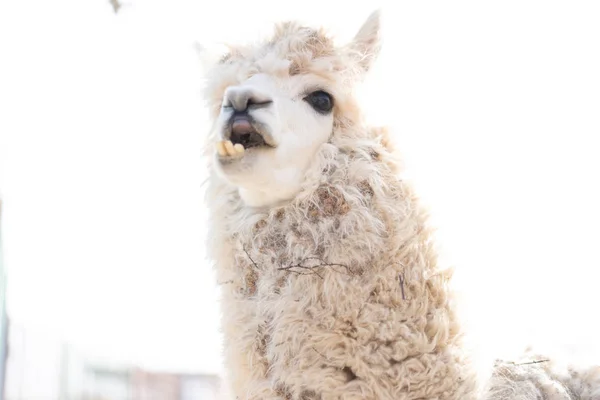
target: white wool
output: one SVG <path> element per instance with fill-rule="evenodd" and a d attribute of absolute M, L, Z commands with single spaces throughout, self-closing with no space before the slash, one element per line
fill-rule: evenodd
<path fill-rule="evenodd" d="M 214 261 L 221 289 L 228 399 L 440 399 L 518 399 L 600 399 L 600 369 L 557 368 L 554 363 L 533 356 L 522 362 L 499 362 L 487 369 L 468 345 L 457 314 L 454 295 L 450 287 L 451 271 L 439 270 L 427 216 L 410 187 L 401 178 L 400 164 L 384 129 L 366 126 L 352 96 L 353 86 L 368 71 L 379 50 L 379 14 L 372 15 L 351 44 L 337 49 L 322 32 L 288 23 L 279 26 L 273 38 L 257 45 L 235 48 L 209 73 L 206 97 L 215 124 L 206 149 L 210 159 L 208 202 L 211 211 L 210 256 Z M 229 171 L 221 166 L 213 150 L 227 115 L 220 109 L 226 88 L 237 85 L 257 86 L 274 99 L 271 108 L 256 114 L 269 128 L 278 147 L 255 155 Z M 326 87 L 337 102 L 331 118 L 312 115 L 301 101 L 292 98 L 310 83 Z"/>

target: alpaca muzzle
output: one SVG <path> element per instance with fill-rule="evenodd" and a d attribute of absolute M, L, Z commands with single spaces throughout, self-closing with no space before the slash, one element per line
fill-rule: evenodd
<path fill-rule="evenodd" d="M 239 144 L 246 149 L 261 147 L 274 147 L 266 141 L 264 136 L 257 127 L 257 125 L 253 118 L 246 112 L 236 112 L 232 117 L 228 128 L 225 137 L 231 141 L 233 145 Z"/>

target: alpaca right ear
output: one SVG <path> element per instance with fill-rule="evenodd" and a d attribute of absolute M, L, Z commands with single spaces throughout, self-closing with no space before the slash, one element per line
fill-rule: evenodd
<path fill-rule="evenodd" d="M 215 44 L 209 47 L 203 45 L 198 42 L 195 42 L 195 49 L 200 59 L 201 67 L 204 73 L 211 70 L 228 51 L 228 49 L 225 45 L 220 46 Z"/>
<path fill-rule="evenodd" d="M 351 55 L 356 61 L 358 65 L 363 72 L 367 72 L 371 67 L 379 54 L 381 46 L 381 14 L 380 10 L 376 10 L 369 16 L 353 39 L 349 46 Z"/>

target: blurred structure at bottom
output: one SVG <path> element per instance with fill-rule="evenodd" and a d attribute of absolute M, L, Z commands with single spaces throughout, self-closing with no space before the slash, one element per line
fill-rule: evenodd
<path fill-rule="evenodd" d="M 2 241 L 2 201 L 0 198 L 0 400 L 4 400 L 5 372 L 6 374 L 7 344 L 7 324 L 8 324 L 7 320 L 5 302 L 6 294 L 6 279 L 3 266 Z"/>
<path fill-rule="evenodd" d="M 203 374 L 184 374 L 148 371 L 136 367 L 104 364 L 87 358 L 79 354 L 68 345 L 49 339 L 43 333 L 10 324 L 9 329 L 5 395 L 4 400 L 181 400 L 216 400 L 219 381 L 217 375 Z"/>

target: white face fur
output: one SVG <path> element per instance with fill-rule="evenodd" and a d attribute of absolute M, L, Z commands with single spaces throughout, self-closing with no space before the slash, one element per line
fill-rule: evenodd
<path fill-rule="evenodd" d="M 216 139 L 213 164 L 219 177 L 238 188 L 241 198 L 248 206 L 257 207 L 270 206 L 293 198 L 301 189 L 305 174 L 320 147 L 328 141 L 333 131 L 336 99 L 332 94 L 335 88 L 328 87 L 331 83 L 320 77 L 309 73 L 293 75 L 269 74 L 260 72 L 236 84 L 227 87 L 223 93 L 219 114 L 213 126 L 215 130 L 211 136 Z M 345 47 L 344 62 L 353 63 L 347 67 L 366 72 L 379 49 L 379 11 L 369 17 L 351 43 Z"/>
<path fill-rule="evenodd" d="M 335 100 L 326 87 L 317 78 L 305 75 L 293 76 L 283 79 L 260 73 L 235 86 L 231 86 L 226 89 L 216 127 L 219 140 L 215 154 L 217 170 L 222 177 L 237 187 L 243 200 L 250 206 L 264 206 L 292 198 L 299 190 L 305 172 L 319 147 L 327 141 L 333 130 L 333 108 Z M 261 135 L 262 139 L 254 136 Z"/>

